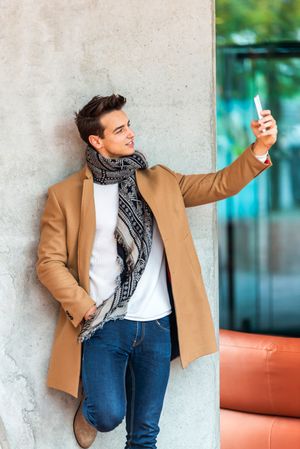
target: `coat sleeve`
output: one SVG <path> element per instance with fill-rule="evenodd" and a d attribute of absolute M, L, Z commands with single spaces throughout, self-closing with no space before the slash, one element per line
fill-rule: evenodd
<path fill-rule="evenodd" d="M 210 203 L 235 195 L 237 193 L 259 174 L 272 165 L 270 156 L 264 164 L 255 157 L 250 144 L 241 155 L 234 160 L 231 164 L 220 170 L 212 173 L 204 174 L 194 174 L 186 175 L 169 170 L 175 175 L 181 191 L 184 201 L 186 207 L 192 207 Z"/>
<path fill-rule="evenodd" d="M 84 317 L 85 313 L 96 303 L 78 283 L 67 267 L 66 220 L 53 190 L 50 186 L 48 190 L 48 196 L 43 214 L 40 221 L 40 238 L 38 248 L 38 259 L 36 263 L 36 270 L 38 278 L 43 285 L 47 288 L 52 295 L 61 305 L 72 324 L 77 327 Z"/>

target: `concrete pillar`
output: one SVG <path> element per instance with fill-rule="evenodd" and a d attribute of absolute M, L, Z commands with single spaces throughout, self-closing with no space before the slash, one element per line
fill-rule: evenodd
<path fill-rule="evenodd" d="M 161 163 L 184 174 L 215 171 L 215 99 L 214 0 L 133 0 L 107 1 L 85 0 L 61 1 L 3 0 L 2 5 L 1 88 L 1 226 L 0 239 L 1 265 L 0 338 L 1 352 L 0 375 L 0 448 L 5 449 L 70 449 L 76 447 L 71 424 L 78 401 L 66 394 L 46 388 L 45 382 L 51 345 L 59 306 L 37 280 L 35 267 L 40 215 L 45 203 L 47 187 L 81 168 L 84 162 L 84 146 L 73 121 L 73 112 L 83 106 L 92 96 L 119 93 L 127 98 L 126 110 L 136 133 L 136 148 L 146 152 L 150 165 Z M 160 424 L 158 449 L 217 449 L 219 445 L 219 376 L 218 353 L 200 358 L 183 371 L 178 360 L 172 362 L 171 374 Z M 214 204 L 188 209 L 188 215 L 203 271 L 216 329 L 218 324 L 217 249 L 216 216 Z M 95 448 L 115 449 L 125 447 L 125 427 L 124 422 L 112 432 L 98 435 Z"/>

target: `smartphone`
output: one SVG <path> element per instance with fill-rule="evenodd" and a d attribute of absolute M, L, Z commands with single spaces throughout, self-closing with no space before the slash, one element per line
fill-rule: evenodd
<path fill-rule="evenodd" d="M 255 102 L 256 109 L 259 119 L 263 118 L 261 114 L 262 108 L 262 107 L 259 95 L 257 94 L 254 98 L 254 104 Z"/>

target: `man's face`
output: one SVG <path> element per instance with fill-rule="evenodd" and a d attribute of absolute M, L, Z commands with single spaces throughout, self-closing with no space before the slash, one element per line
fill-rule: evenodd
<path fill-rule="evenodd" d="M 104 130 L 104 134 L 103 138 L 93 135 L 89 136 L 89 141 L 97 151 L 107 158 L 117 158 L 130 155 L 134 153 L 134 133 L 130 127 L 130 122 L 126 114 L 123 110 L 115 110 L 105 114 L 100 118 L 100 122 Z"/>

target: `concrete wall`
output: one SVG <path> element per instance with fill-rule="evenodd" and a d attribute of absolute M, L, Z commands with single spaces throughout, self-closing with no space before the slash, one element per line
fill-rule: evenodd
<path fill-rule="evenodd" d="M 84 164 L 84 145 L 77 132 L 72 115 L 95 94 L 119 93 L 127 97 L 128 105 L 126 109 L 136 133 L 136 148 L 146 152 L 150 164 L 163 163 L 182 173 L 215 171 L 215 132 L 214 9 L 213 0 L 122 0 L 118 1 L 74 0 L 70 2 L 39 0 L 3 0 L 1 4 L 1 122 L 1 215 L 0 244 L 1 260 L 0 343 L 1 347 L 0 380 L 0 448 L 5 449 L 68 449 L 77 447 L 72 431 L 72 423 L 77 401 L 66 394 L 47 388 L 45 382 L 49 355 L 59 306 L 37 280 L 35 267 L 40 215 L 45 203 L 47 187 L 79 169 Z M 219 411 L 218 353 L 200 358 L 183 371 L 178 360 L 172 362 L 172 371 L 160 424 L 161 431 L 158 438 L 158 449 L 215 449 L 219 447 Z M 202 267 L 216 328 L 218 330 L 216 208 L 211 205 L 187 210 Z M 126 427 L 122 424 L 111 433 L 99 435 L 95 447 L 115 449 L 124 447 Z"/>

